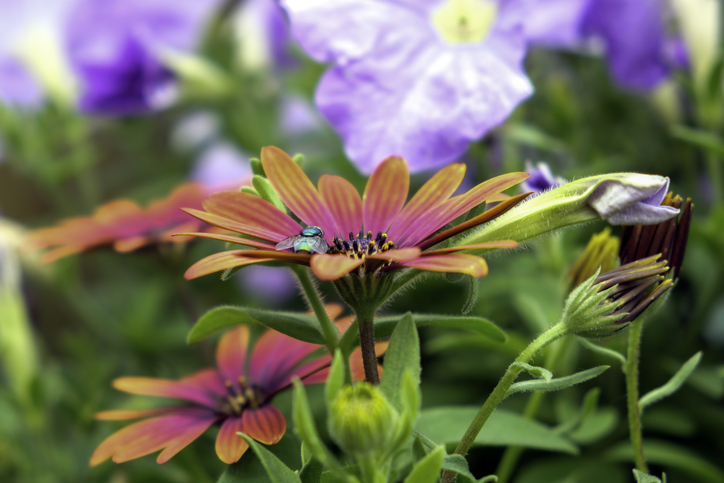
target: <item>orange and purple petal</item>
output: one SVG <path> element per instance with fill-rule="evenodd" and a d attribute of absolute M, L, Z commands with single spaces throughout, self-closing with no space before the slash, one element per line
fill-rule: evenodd
<path fill-rule="evenodd" d="M 156 415 L 173 413 L 177 408 L 169 407 L 171 408 L 165 408 L 142 410 L 112 410 L 102 411 L 95 414 L 94 418 L 98 420 L 110 421 L 134 419 L 138 419 Z"/>
<path fill-rule="evenodd" d="M 116 389 L 133 394 L 145 395 L 163 397 L 180 399 L 196 403 L 205 406 L 213 408 L 216 404 L 216 398 L 204 388 L 196 384 L 187 382 L 156 378 L 144 377 L 122 377 L 114 380 L 112 384 Z"/>
<path fill-rule="evenodd" d="M 222 336 L 217 346 L 216 357 L 217 367 L 222 378 L 227 381 L 238 387 L 240 377 L 244 374 L 244 366 L 249 340 L 249 327 L 242 325 L 234 329 L 227 332 Z"/>
<path fill-rule="evenodd" d="M 224 384 L 224 380 L 218 370 L 213 368 L 208 368 L 197 371 L 190 375 L 180 380 L 180 382 L 193 385 L 215 394 L 223 396 L 227 394 L 227 390 Z"/>
<path fill-rule="evenodd" d="M 428 212 L 415 223 L 415 228 L 398 240 L 394 240 L 398 245 L 403 246 L 413 245 L 426 238 L 443 226 L 487 200 L 492 196 L 521 182 L 529 177 L 529 173 L 509 173 L 485 181 L 466 193 L 447 200 L 434 209 Z"/>
<path fill-rule="evenodd" d="M 483 250 L 506 249 L 513 249 L 518 248 L 519 244 L 513 240 L 501 240 L 497 241 L 476 244 L 460 246 L 450 247 L 425 252 L 425 257 L 470 250 Z"/>
<path fill-rule="evenodd" d="M 235 232 L 259 238 L 276 243 L 290 236 L 298 234 L 301 228 L 291 217 L 266 200 L 252 194 L 243 192 L 222 192 L 213 195 L 203 202 L 203 206 L 206 213 L 193 210 L 185 210 L 189 213 L 207 223 Z"/>
<path fill-rule="evenodd" d="M 260 386 L 267 394 L 271 394 L 287 384 L 288 376 L 299 363 L 313 352 L 319 349 L 319 345 L 300 341 L 270 329 L 264 333 L 255 344 L 250 361 L 249 375 L 252 382 Z"/>
<path fill-rule="evenodd" d="M 272 146 L 262 147 L 261 160 L 265 174 L 286 206 L 304 222 L 308 225 L 320 226 L 327 236 L 329 242 L 331 234 L 338 232 L 336 224 L 323 199 L 302 169 L 284 151 Z"/>
<path fill-rule="evenodd" d="M 180 438 L 186 441 L 185 446 L 218 420 L 218 416 L 210 411 L 199 409 L 186 408 L 172 415 L 164 416 L 138 422 L 119 430 L 107 438 L 100 444 L 91 457 L 90 465 L 94 466 L 110 458 L 117 463 L 123 462 L 155 452 L 172 444 Z M 174 444 L 174 449 L 179 450 L 178 445 Z"/>
<path fill-rule="evenodd" d="M 380 260 L 398 263 L 405 263 L 416 259 L 420 257 L 421 251 L 419 247 L 407 247 L 409 248 L 393 249 L 366 257 L 371 260 Z"/>
<path fill-rule="evenodd" d="M 461 184 L 466 171 L 466 165 L 459 163 L 455 163 L 441 170 L 421 187 L 403 209 L 388 232 L 389 238 L 394 241 L 403 238 L 405 233 L 413 227 L 423 215 L 449 198 Z"/>
<path fill-rule="evenodd" d="M 478 278 L 487 275 L 488 271 L 488 266 L 484 259 L 475 255 L 463 254 L 443 254 L 439 255 L 423 256 L 415 260 L 400 265 L 412 268 L 429 271 L 459 273 L 467 274 Z"/>
<path fill-rule="evenodd" d="M 305 265 L 309 264 L 310 256 L 305 253 L 293 253 L 268 250 L 233 250 L 218 253 L 211 255 L 200 260 L 191 266 L 186 272 L 184 276 L 188 280 L 192 279 L 231 268 L 235 268 L 252 264 L 272 261 L 293 263 Z"/>
<path fill-rule="evenodd" d="M 395 220 L 405 204 L 409 189 L 409 171 L 405 160 L 396 156 L 390 156 L 381 163 L 370 176 L 366 186 L 363 198 L 363 215 L 365 231 L 372 231 L 374 235 L 376 231 L 386 232 Z"/>
<path fill-rule="evenodd" d="M 242 418 L 233 416 L 226 419 L 222 424 L 216 439 L 216 453 L 223 463 L 230 464 L 236 463 L 247 450 L 249 445 L 244 439 L 237 434 L 237 432 L 243 432 Z"/>
<path fill-rule="evenodd" d="M 350 182 L 338 176 L 327 175 L 323 175 L 319 180 L 318 184 L 319 188 L 319 193 L 326 204 L 336 223 L 338 232 L 329 234 L 328 239 L 333 235 L 344 238 L 351 232 L 356 233 L 363 228 L 363 215 L 362 200 L 358 192 Z"/>
<path fill-rule="evenodd" d="M 268 243 L 236 236 L 212 233 L 198 232 L 183 232 L 179 233 L 174 233 L 173 237 L 197 237 L 216 240 L 231 243 L 248 246 L 260 249 L 275 250 L 275 245 Z"/>
<path fill-rule="evenodd" d="M 314 274 L 318 279 L 330 281 L 340 278 L 349 273 L 353 270 L 364 264 L 364 259 L 351 259 L 345 255 L 339 254 L 332 255 L 330 254 L 316 254 L 311 257 L 310 265 Z"/>
<path fill-rule="evenodd" d="M 242 425 L 241 431 L 252 438 L 266 445 L 276 444 L 284 436 L 286 429 L 286 422 L 284 417 L 280 411 L 275 407 L 271 405 L 265 405 L 255 409 L 247 409 L 243 411 L 241 419 Z"/>

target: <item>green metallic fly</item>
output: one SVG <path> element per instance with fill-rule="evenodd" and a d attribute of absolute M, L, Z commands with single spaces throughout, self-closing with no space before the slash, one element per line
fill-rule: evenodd
<path fill-rule="evenodd" d="M 276 245 L 276 250 L 292 249 L 294 252 L 305 251 L 311 254 L 318 253 L 327 253 L 329 247 L 324 238 L 324 232 L 320 227 L 314 226 L 308 226 L 301 230 L 300 234 L 289 237 L 283 240 Z"/>

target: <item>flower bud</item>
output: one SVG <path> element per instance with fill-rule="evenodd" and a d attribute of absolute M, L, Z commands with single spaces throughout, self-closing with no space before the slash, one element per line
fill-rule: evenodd
<path fill-rule="evenodd" d="M 342 389 L 332 405 L 329 423 L 330 434 L 340 447 L 349 453 L 361 456 L 383 452 L 394 438 L 400 417 L 397 412 L 375 386 L 365 382 L 361 382 L 351 386 L 347 386 Z"/>
<path fill-rule="evenodd" d="M 668 178 L 658 176 L 633 173 L 614 173 L 580 179 L 543 193 L 513 208 L 476 232 L 457 242 L 457 246 L 475 244 L 494 240 L 509 239 L 523 242 L 575 224 L 589 222 L 601 218 L 614 225 L 647 225 L 660 223 L 670 219 L 678 214 L 679 210 L 671 206 L 660 206 L 665 196 L 669 183 Z"/>
<path fill-rule="evenodd" d="M 570 271 L 571 289 L 576 287 L 595 274 L 598 269 L 605 273 L 613 269 L 617 263 L 620 243 L 618 237 L 612 236 L 610 228 L 607 228 L 600 233 L 593 236 L 584 250 Z"/>

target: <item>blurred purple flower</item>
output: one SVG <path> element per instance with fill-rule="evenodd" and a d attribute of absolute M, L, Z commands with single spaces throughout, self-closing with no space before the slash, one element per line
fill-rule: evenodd
<path fill-rule="evenodd" d="M 293 65 L 294 61 L 289 52 L 290 36 L 288 22 L 285 12 L 281 8 L 277 0 L 246 0 L 239 8 L 235 16 L 235 20 L 237 36 L 240 43 L 240 54 L 242 61 L 247 67 L 288 66 Z"/>
<path fill-rule="evenodd" d="M 242 271 L 236 279 L 244 294 L 248 296 L 252 299 L 258 301 L 260 306 L 277 305 L 285 303 L 298 294 L 298 290 L 295 277 L 287 267 L 274 267 L 255 265 L 248 267 Z"/>
<path fill-rule="evenodd" d="M 449 163 L 460 156 L 469 144 L 505 120 L 522 100 L 531 95 L 533 88 L 521 65 L 530 40 L 551 44 L 567 43 L 578 34 L 586 0 L 340 0 L 333 2 L 321 0 L 281 0 L 291 19 L 292 33 L 310 56 L 318 61 L 332 64 L 318 86 L 316 102 L 322 113 L 342 137 L 348 157 L 364 172 L 369 172 L 389 154 L 404 156 L 414 172 Z"/>
<path fill-rule="evenodd" d="M 228 143 L 221 142 L 217 142 L 205 150 L 198 159 L 192 175 L 193 180 L 209 187 L 214 187 L 223 185 L 250 175 L 251 171 L 249 163 L 249 157 L 245 156 L 232 145 Z"/>
<path fill-rule="evenodd" d="M 535 164 L 535 167 L 529 160 L 526 164 L 526 170 L 531 176 L 520 184 L 520 193 L 530 192 L 539 193 L 553 188 L 566 183 L 566 180 L 558 176 L 554 176 L 547 163 L 541 162 Z"/>
<path fill-rule="evenodd" d="M 667 40 L 664 22 L 664 2 L 660 0 L 591 0 L 583 26 L 583 34 L 599 39 L 603 44 L 613 78 L 622 86 L 635 90 L 650 90 L 668 76 L 670 71 L 667 56 Z"/>
<path fill-rule="evenodd" d="M 44 97 L 44 93 L 36 81 L 18 61 L 11 57 L 0 58 L 0 103 L 15 107 L 27 107 L 34 108 L 39 106 L 42 102 Z"/>
<path fill-rule="evenodd" d="M 219 0 L 178 1 L 174 0 L 82 0 L 76 7 L 67 27 L 67 42 L 71 61 L 82 82 L 81 109 L 88 112 L 119 115 L 140 113 L 165 107 L 173 101 L 174 75 L 161 63 L 160 56 L 165 50 L 191 50 L 198 41 L 208 16 Z"/>

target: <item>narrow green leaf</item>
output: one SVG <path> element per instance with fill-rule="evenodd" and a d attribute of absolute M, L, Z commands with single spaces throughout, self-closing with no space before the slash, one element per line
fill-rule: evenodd
<path fill-rule="evenodd" d="M 264 325 L 299 340 L 316 344 L 323 344 L 324 340 L 320 331 L 317 320 L 311 315 L 288 312 L 269 311 L 235 306 L 221 306 L 210 310 L 203 315 L 190 331 L 187 337 L 188 343 L 195 343 L 220 330 L 242 324 L 257 324 Z"/>
<path fill-rule="evenodd" d="M 457 454 L 452 454 L 446 456 L 442 464 L 442 469 L 444 470 L 451 471 L 457 474 L 456 483 L 477 483 L 477 480 L 472 473 L 470 473 L 467 460 L 461 455 Z"/>
<path fill-rule="evenodd" d="M 444 446 L 439 446 L 428 454 L 414 466 L 408 477 L 404 481 L 407 483 L 435 483 L 438 479 L 446 453 Z"/>
<path fill-rule="evenodd" d="M 340 350 L 338 348 L 335 353 L 325 386 L 325 397 L 328 410 L 331 410 L 333 403 L 344 384 L 345 372 L 343 357 Z"/>
<path fill-rule="evenodd" d="M 400 396 L 404 373 L 408 371 L 417 387 L 420 382 L 420 358 L 419 339 L 412 315 L 408 312 L 404 315 L 392 334 L 384 361 L 384 371 L 379 388 L 389 401 L 401 414 L 404 410 Z"/>
<path fill-rule="evenodd" d="M 637 483 L 663 483 L 659 478 L 652 475 L 649 475 L 640 471 L 636 469 L 633 469 L 633 473 Z"/>
<path fill-rule="evenodd" d="M 626 364 L 626 357 L 617 351 L 598 345 L 585 338 L 578 338 L 579 342 L 584 346 L 589 349 L 600 354 L 611 358 L 615 360 L 620 363 L 622 367 Z"/>
<path fill-rule="evenodd" d="M 498 477 L 495 475 L 489 475 L 480 479 L 479 479 L 477 483 L 493 483 L 498 481 Z"/>
<path fill-rule="evenodd" d="M 266 471 L 272 483 L 301 483 L 299 476 L 274 455 L 265 448 L 259 444 L 253 439 L 240 432 L 236 434 L 248 442 L 252 450 L 260 460 Z"/>
<path fill-rule="evenodd" d="M 267 470 L 260 459 L 256 455 L 249 452 L 238 462 L 227 467 L 218 480 L 218 483 L 233 483 L 268 482 Z M 288 467 L 294 467 L 294 465 L 299 463 L 299 440 L 290 434 L 286 434 L 279 443 L 268 447 L 267 451 L 271 453 Z"/>
<path fill-rule="evenodd" d="M 644 440 L 644 445 L 647 462 L 667 468 L 675 468 L 691 476 L 694 481 L 712 483 L 724 483 L 724 471 L 723 471 L 688 448 L 668 442 L 653 440 Z M 630 442 L 621 442 L 605 453 L 603 457 L 610 461 L 632 462 L 634 457 Z"/>
<path fill-rule="evenodd" d="M 518 446 L 576 454 L 579 450 L 565 438 L 557 434 L 552 430 L 536 421 L 525 418 L 518 414 L 501 409 L 497 409 L 491 416 L 476 439 L 474 445 L 501 446 Z M 457 444 L 480 408 L 465 406 L 454 407 L 439 407 L 431 409 L 422 410 L 415 429 L 420 433 L 438 444 Z"/>
<path fill-rule="evenodd" d="M 583 402 L 579 411 L 571 418 L 564 422 L 554 429 L 555 432 L 559 434 L 565 434 L 577 427 L 596 410 L 600 393 L 600 388 L 593 388 L 587 392 L 583 399 Z"/>
<path fill-rule="evenodd" d="M 422 440 L 418 434 L 413 441 L 412 449 L 413 461 L 417 462 L 427 455 L 429 451 L 422 442 Z"/>
<path fill-rule="evenodd" d="M 506 393 L 506 397 L 521 392 L 534 392 L 538 391 L 547 392 L 560 390 L 578 384 L 585 382 L 598 376 L 611 366 L 599 366 L 594 368 L 576 373 L 568 376 L 546 380 L 536 380 L 524 381 L 512 384 Z"/>
<path fill-rule="evenodd" d="M 461 311 L 462 315 L 468 315 L 475 307 L 479 294 L 479 286 L 478 279 L 471 276 L 467 276 L 469 284 L 469 289 L 467 299 Z"/>
<path fill-rule="evenodd" d="M 303 466 L 299 473 L 300 478 L 302 483 L 320 483 L 324 469 L 323 465 L 320 461 L 313 457 L 311 457 Z"/>
<path fill-rule="evenodd" d="M 709 151 L 712 153 L 720 156 L 724 156 L 724 140 L 715 134 L 710 132 L 696 129 L 681 125 L 675 125 L 670 132 L 673 137 Z"/>
<path fill-rule="evenodd" d="M 478 333 L 494 341 L 502 343 L 507 341 L 507 336 L 503 330 L 498 327 L 492 322 L 484 318 L 475 316 L 464 316 L 433 314 L 411 314 L 417 327 L 434 326 L 462 329 Z M 389 337 L 401 319 L 401 315 L 377 317 L 375 321 L 375 336 L 377 340 Z M 353 326 L 349 328 L 340 341 L 340 347 L 345 354 L 349 354 L 359 343 L 356 321 Z"/>
<path fill-rule="evenodd" d="M 550 382 L 552 379 L 552 373 L 548 370 L 542 367 L 537 366 L 533 366 L 529 364 L 521 362 L 515 362 L 510 366 L 517 368 L 519 371 L 524 370 L 534 377 L 539 379 L 543 379 L 544 382 Z"/>
<path fill-rule="evenodd" d="M 295 379 L 293 383 L 294 388 L 293 401 L 293 418 L 295 430 L 302 440 L 303 443 L 315 458 L 332 471 L 344 481 L 354 482 L 345 472 L 335 458 L 324 444 L 319 435 L 316 428 L 304 386 L 299 379 Z"/>
<path fill-rule="evenodd" d="M 566 435 L 571 441 L 579 445 L 587 445 L 595 443 L 607 437 L 613 433 L 619 425 L 620 419 L 618 411 L 615 408 L 607 407 L 593 413 L 590 417 L 586 418 L 576 429 Z"/>
<path fill-rule="evenodd" d="M 702 353 L 698 352 L 685 363 L 682 366 L 667 383 L 660 387 L 649 392 L 640 398 L 639 402 L 639 406 L 641 413 L 648 406 L 662 399 L 671 395 L 677 391 L 696 368 L 702 358 Z"/>
<path fill-rule="evenodd" d="M 565 144 L 560 140 L 549 135 L 533 125 L 522 123 L 509 123 L 503 131 L 503 136 L 508 140 L 514 143 L 529 146 L 547 151 L 558 152 L 565 150 Z"/>

